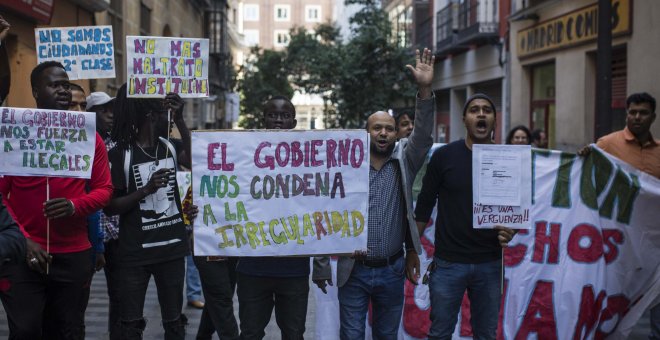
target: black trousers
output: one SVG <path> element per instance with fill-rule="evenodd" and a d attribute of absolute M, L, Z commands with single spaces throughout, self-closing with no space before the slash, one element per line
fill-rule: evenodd
<path fill-rule="evenodd" d="M 80 310 L 85 298 L 84 287 L 89 284 L 91 263 L 91 248 L 81 252 L 58 254 L 52 254 L 52 262 L 49 266 L 49 275 L 39 273 L 30 269 L 25 260 L 3 266 L 0 275 L 0 281 L 4 281 L 4 289 L 0 290 L 0 298 L 7 314 L 10 333 L 9 339 L 24 339 L 28 340 L 43 339 L 84 339 L 84 317 Z"/>
<path fill-rule="evenodd" d="M 238 273 L 237 290 L 239 305 L 239 313 L 241 333 L 241 339 L 262 339 L 265 335 L 264 329 L 269 322 L 274 306 L 276 321 L 281 331 L 281 338 L 285 340 L 303 339 L 305 328 L 309 288 L 309 276 L 289 278 L 252 276 Z"/>
<path fill-rule="evenodd" d="M 105 254 L 106 264 L 104 267 L 104 273 L 105 273 L 109 303 L 108 307 L 109 311 L 108 316 L 108 331 L 112 340 L 120 339 L 119 335 L 120 307 L 120 293 L 119 280 L 120 270 L 118 261 L 119 261 L 119 240 L 110 240 L 105 243 Z"/>
<path fill-rule="evenodd" d="M 203 256 L 195 256 L 193 259 L 199 272 L 202 285 L 202 289 L 205 300 L 205 304 L 197 336 L 198 340 L 210 339 L 214 330 L 216 330 L 220 339 L 226 339 L 233 340 L 239 338 L 239 331 L 237 322 L 234 315 L 233 306 L 233 297 L 236 285 L 236 258 L 230 258 L 220 261 L 207 261 L 207 257 Z"/>

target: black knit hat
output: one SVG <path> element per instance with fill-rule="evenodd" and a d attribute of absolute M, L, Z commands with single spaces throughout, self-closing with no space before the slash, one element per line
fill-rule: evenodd
<path fill-rule="evenodd" d="M 490 97 L 485 94 L 481 93 L 475 93 L 467 99 L 463 108 L 463 115 L 464 117 L 466 113 L 469 105 L 473 100 L 478 99 L 483 99 L 488 101 L 489 102 L 495 116 L 496 116 L 496 108 L 493 101 Z"/>

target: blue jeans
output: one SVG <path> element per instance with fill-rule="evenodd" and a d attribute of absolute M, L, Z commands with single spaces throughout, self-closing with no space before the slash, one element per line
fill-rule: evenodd
<path fill-rule="evenodd" d="M 340 339 L 345 340 L 365 339 L 365 327 L 366 317 L 370 300 L 372 304 L 373 321 L 372 330 L 373 339 L 396 339 L 401 319 L 404 299 L 405 262 L 403 256 L 385 267 L 372 268 L 356 262 L 348 280 L 338 291 L 338 296 L 340 307 Z"/>
<path fill-rule="evenodd" d="M 471 323 L 473 334 L 473 339 L 496 339 L 499 311 L 501 300 L 501 260 L 476 264 L 453 263 L 435 257 L 434 261 L 436 266 L 430 275 L 431 319 L 432 323 L 428 339 L 451 339 L 455 328 L 463 297 L 466 289 L 470 300 Z"/>
<path fill-rule="evenodd" d="M 195 301 L 200 301 L 202 294 L 202 290 L 199 273 L 191 254 L 186 257 L 186 294 L 188 302 Z"/>

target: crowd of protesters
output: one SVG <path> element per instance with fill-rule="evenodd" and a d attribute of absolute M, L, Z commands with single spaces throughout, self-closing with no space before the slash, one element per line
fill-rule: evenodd
<path fill-rule="evenodd" d="M 182 313 L 186 257 L 191 254 L 186 226 L 194 221 L 198 211 L 194 204 L 183 204 L 192 198 L 180 196 L 175 175 L 180 168 L 191 168 L 191 134 L 183 118 L 184 101 L 172 92 L 162 99 L 128 98 L 125 83 L 114 96 L 101 92 L 89 93 L 70 81 L 63 65 L 49 60 L 34 67 L 30 79 L 36 107 L 41 109 L 95 112 L 96 118 L 94 159 L 90 179 L 25 176 L 5 176 L 0 179 L 0 297 L 8 317 L 10 339 L 85 339 L 85 316 L 93 273 L 104 268 L 109 298 L 108 332 L 111 339 L 141 339 L 147 322 L 143 315 L 147 286 L 152 276 L 155 280 L 165 339 L 185 339 L 187 317 Z M 429 339 L 451 339 L 464 291 L 470 291 L 473 335 L 480 339 L 495 339 L 501 299 L 502 250 L 517 232 L 502 225 L 490 230 L 472 229 L 472 145 L 493 143 L 497 111 L 493 100 L 484 93 L 469 97 L 462 112 L 467 137 L 434 151 L 423 180 L 422 190 L 413 207 L 412 184 L 431 147 L 435 97 L 432 90 L 434 57 L 428 49 L 416 53 L 416 65 L 407 65 L 418 87 L 415 111 L 394 116 L 381 110 L 368 116 L 366 129 L 370 136 L 368 251 L 338 258 L 337 273 L 341 339 L 364 339 L 367 314 L 371 304 L 373 338 L 396 339 L 403 308 L 404 280 L 417 284 L 420 277 L 420 238 L 436 205 L 438 209 L 435 230 L 435 257 L 428 274 L 432 309 Z M 198 267 L 205 304 L 195 303 L 200 296 L 189 297 L 189 304 L 203 309 L 198 339 L 209 339 L 215 330 L 221 339 L 262 339 L 273 311 L 283 339 L 302 339 L 305 332 L 310 277 L 322 292 L 333 281 L 328 257 L 315 257 L 311 271 L 309 257 L 277 257 L 231 258 L 193 256 L 187 265 Z M 626 129 L 600 139 L 598 146 L 660 179 L 660 150 L 649 129 L 655 118 L 655 99 L 646 93 L 629 96 Z M 296 127 L 296 110 L 289 98 L 274 95 L 265 104 L 262 118 L 267 129 L 292 129 Z M 539 148 L 548 148 L 546 132 L 516 125 L 507 136 L 506 144 L 532 145 Z M 9 92 L 9 68 L 2 40 L 11 26 L 0 17 L 0 104 Z M 234 318 L 233 297 L 236 290 L 239 303 L 239 322 Z M 656 331 L 660 312 L 656 307 L 652 314 Z M 174 125 L 182 138 L 169 138 Z M 156 223 L 168 223 L 169 228 L 148 228 Z"/>

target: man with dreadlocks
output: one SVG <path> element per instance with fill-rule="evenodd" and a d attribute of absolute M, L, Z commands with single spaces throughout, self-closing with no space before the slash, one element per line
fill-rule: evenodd
<path fill-rule="evenodd" d="M 117 144 L 109 153 L 112 180 L 115 187 L 113 199 L 104 210 L 107 215 L 120 215 L 119 240 L 119 263 L 121 275 L 119 281 L 121 295 L 120 306 L 120 339 L 141 339 L 146 323 L 142 313 L 149 279 L 153 275 L 157 288 L 165 339 L 184 339 L 187 319 L 181 312 L 183 303 L 184 261 L 188 251 L 187 235 L 183 221 L 181 199 L 177 188 L 175 172 L 178 163 L 190 168 L 190 133 L 183 119 L 183 102 L 177 94 L 170 93 L 163 99 L 127 98 L 126 83 L 118 91 L 113 111 L 112 138 Z M 168 137 L 172 126 L 168 118 L 171 114 L 182 138 L 182 145 L 173 146 Z M 193 205 L 186 213 L 195 216 L 197 211 Z M 112 339 L 118 334 L 111 334 Z"/>

